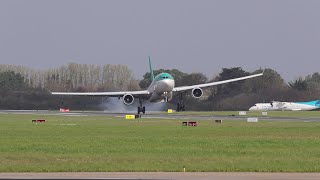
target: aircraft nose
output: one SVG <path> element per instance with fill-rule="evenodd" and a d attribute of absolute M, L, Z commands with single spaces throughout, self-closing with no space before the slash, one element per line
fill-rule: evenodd
<path fill-rule="evenodd" d="M 172 80 L 165 80 L 165 83 L 168 89 L 166 90 L 171 91 L 172 91 L 174 87 L 174 81 Z"/>
<path fill-rule="evenodd" d="M 173 90 L 174 86 L 174 81 L 169 79 L 165 80 L 162 80 L 159 87 L 159 90 L 163 92 L 171 92 Z"/>

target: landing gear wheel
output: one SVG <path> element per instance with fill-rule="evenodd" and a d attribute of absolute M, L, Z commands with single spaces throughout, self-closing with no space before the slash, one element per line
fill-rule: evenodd
<path fill-rule="evenodd" d="M 177 106 L 176 111 L 179 112 L 180 110 L 180 103 L 178 103 Z"/>
<path fill-rule="evenodd" d="M 143 106 L 141 111 L 144 115 L 145 114 L 145 110 L 146 110 L 145 106 Z"/>
<path fill-rule="evenodd" d="M 185 105 L 182 105 L 181 108 L 182 111 L 185 111 Z"/>
<path fill-rule="evenodd" d="M 138 111 L 137 111 L 139 115 L 142 111 L 143 114 L 145 114 L 145 110 L 146 110 L 145 106 L 141 106 L 143 105 L 143 99 L 139 98 L 139 104 Z"/>
<path fill-rule="evenodd" d="M 183 93 L 180 93 L 179 95 L 178 104 L 177 102 L 177 107 L 176 111 L 178 112 L 181 111 L 185 111 L 185 107 L 183 99 Z"/>
<path fill-rule="evenodd" d="M 179 102 L 177 105 L 177 109 L 176 110 L 177 112 L 184 111 L 185 111 L 185 105 L 181 105 Z"/>

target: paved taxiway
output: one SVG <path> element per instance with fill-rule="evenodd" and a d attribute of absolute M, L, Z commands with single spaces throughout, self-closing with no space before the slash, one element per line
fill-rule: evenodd
<path fill-rule="evenodd" d="M 133 114 L 136 112 L 122 113 L 118 113 L 103 111 L 81 111 L 63 112 L 43 110 L 0 110 L 0 114 L 30 114 L 49 115 L 72 116 L 98 116 L 121 117 L 125 117 L 126 114 Z M 231 115 L 227 116 L 217 115 L 206 115 L 182 114 L 170 114 L 155 112 L 148 112 L 147 114 L 143 115 L 142 114 L 142 118 L 150 118 L 169 119 L 192 120 L 246 120 L 247 116 Z M 319 121 L 320 123 L 320 117 L 307 117 L 309 118 L 303 117 L 270 117 L 267 116 L 263 117 L 259 117 L 258 116 L 259 120 L 268 121 L 307 121 L 305 122 Z"/>
<path fill-rule="evenodd" d="M 128 179 L 132 180 L 139 179 L 166 179 L 187 180 L 191 180 L 195 179 L 200 180 L 281 180 L 316 180 L 320 179 L 320 173 L 254 173 L 236 172 L 232 173 L 216 172 L 188 172 L 184 173 L 180 172 L 72 172 L 68 173 L 0 173 L 0 179 L 109 179 L 107 180 L 114 179 L 121 180 Z"/>

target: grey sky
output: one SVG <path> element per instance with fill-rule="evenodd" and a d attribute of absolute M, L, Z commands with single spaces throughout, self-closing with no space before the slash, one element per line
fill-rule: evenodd
<path fill-rule="evenodd" d="M 76 0 L 51 0 L 28 1 L 0 0 L 0 64 L 19 64 L 31 67 L 42 68 L 56 67 L 70 62 L 100 64 L 128 64 L 139 79 L 148 70 L 147 56 L 151 55 L 155 69 L 162 68 L 176 68 L 186 72 L 202 72 L 211 77 L 219 73 L 222 67 L 231 67 L 240 66 L 249 71 L 257 69 L 261 66 L 275 69 L 287 80 L 295 79 L 300 75 L 304 75 L 319 71 L 320 49 L 320 1 L 303 0 L 299 1 L 289 0 L 267 0 L 263 1 L 255 0 L 250 1 L 238 0 L 229 1 L 225 0 L 216 1 L 212 0 L 163 0 L 159 1 L 145 0 L 84 1 Z"/>

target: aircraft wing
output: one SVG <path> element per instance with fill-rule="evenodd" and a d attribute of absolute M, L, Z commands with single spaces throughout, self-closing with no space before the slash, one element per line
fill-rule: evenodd
<path fill-rule="evenodd" d="M 220 81 L 209 83 L 195 85 L 189 86 L 187 86 L 176 87 L 172 90 L 176 92 L 190 90 L 196 88 L 202 88 L 218 85 L 232 82 L 239 81 L 252 78 L 261 76 L 264 74 L 262 73 L 258 73 L 260 74 L 256 74 L 242 77 L 238 78 L 231 79 L 227 80 Z"/>
<path fill-rule="evenodd" d="M 134 96 L 144 95 L 148 95 L 150 93 L 146 90 L 141 90 L 143 91 L 130 91 L 112 92 L 49 92 L 53 95 L 62 95 L 79 96 L 102 96 L 117 97 L 122 96 L 126 94 L 130 94 Z"/>

